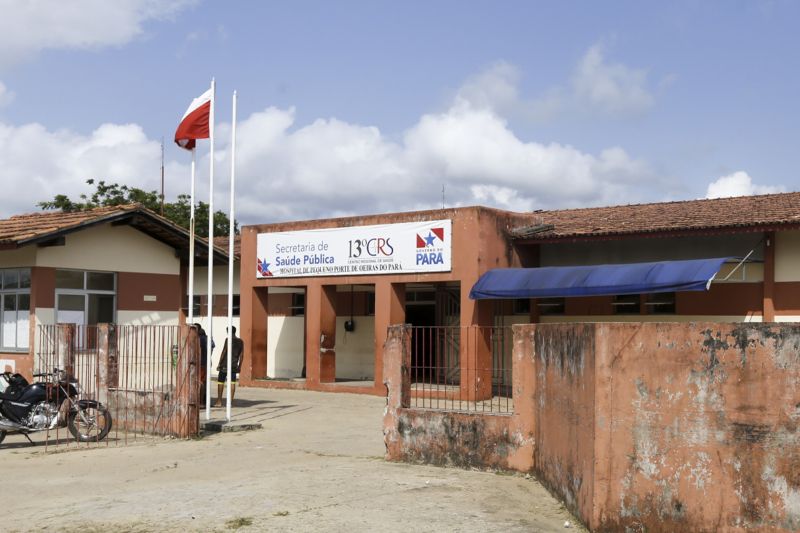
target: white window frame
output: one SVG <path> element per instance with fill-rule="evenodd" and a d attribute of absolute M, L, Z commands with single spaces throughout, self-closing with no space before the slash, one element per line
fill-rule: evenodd
<path fill-rule="evenodd" d="M 117 314 L 117 299 L 118 277 L 116 272 L 112 272 L 92 270 L 60 269 L 56 270 L 80 272 L 83 272 L 83 289 L 74 289 L 56 288 L 55 293 L 55 319 L 58 324 L 59 306 L 59 295 L 75 295 L 84 297 L 84 316 L 82 325 L 88 325 L 89 303 L 89 299 L 90 295 L 111 295 L 113 298 L 113 313 L 111 323 L 116 322 Z M 114 286 L 113 290 L 107 290 L 87 289 L 87 278 L 90 273 L 113 274 Z"/>
<path fill-rule="evenodd" d="M 18 288 L 4 289 L 0 282 L 0 326 L 0 349 L 7 352 L 27 352 L 30 348 L 30 337 L 29 333 L 31 310 L 30 294 L 31 292 L 30 286 L 25 288 Z M 6 341 L 4 331 L 4 327 L 6 317 L 5 304 L 5 299 L 6 295 L 14 295 L 17 299 L 14 322 L 16 325 L 16 338 L 13 345 L 6 345 Z M 28 316 L 27 320 L 28 326 L 25 331 L 20 331 L 19 322 L 19 295 L 27 295 L 29 303 L 27 312 Z M 17 268 L 8 268 L 0 269 L 0 278 L 8 271 L 16 271 L 18 272 L 27 271 L 29 281 L 31 278 L 31 269 L 28 267 L 21 267 Z M 23 339 L 24 345 L 20 346 L 20 339 Z"/>

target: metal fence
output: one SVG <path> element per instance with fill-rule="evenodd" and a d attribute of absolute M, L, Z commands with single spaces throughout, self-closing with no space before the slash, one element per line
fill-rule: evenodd
<path fill-rule="evenodd" d="M 198 371 L 199 353 L 198 336 L 189 328 L 174 326 L 159 326 L 105 325 L 93 326 L 60 324 L 38 326 L 34 362 L 34 373 L 51 374 L 55 368 L 78 380 L 80 387 L 80 399 L 99 402 L 107 408 L 112 421 L 111 430 L 106 438 L 79 443 L 72 437 L 63 420 L 55 428 L 30 436 L 49 445 L 116 445 L 159 437 L 187 437 L 197 434 L 199 387 Z"/>
<path fill-rule="evenodd" d="M 511 363 L 512 335 L 510 327 L 452 326 L 412 326 L 410 330 L 411 336 L 410 357 L 411 407 L 455 411 L 510 413 L 514 410 L 511 391 L 512 367 Z"/>

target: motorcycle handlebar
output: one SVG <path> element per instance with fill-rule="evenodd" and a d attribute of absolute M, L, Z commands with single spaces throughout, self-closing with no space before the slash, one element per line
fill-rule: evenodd
<path fill-rule="evenodd" d="M 34 377 L 51 377 L 56 376 L 61 377 L 61 375 L 65 373 L 65 371 L 54 367 L 52 372 L 39 373 L 35 373 L 31 375 Z"/>

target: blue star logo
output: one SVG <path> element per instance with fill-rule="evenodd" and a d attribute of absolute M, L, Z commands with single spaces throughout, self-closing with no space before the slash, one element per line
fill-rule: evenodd
<path fill-rule="evenodd" d="M 436 237 L 434 236 L 432 232 L 429 232 L 429 235 L 426 237 L 424 239 L 426 243 L 426 247 L 429 246 L 433 246 L 434 241 Z"/>

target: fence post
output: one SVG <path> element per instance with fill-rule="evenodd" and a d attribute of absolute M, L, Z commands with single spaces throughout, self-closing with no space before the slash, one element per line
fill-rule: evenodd
<path fill-rule="evenodd" d="M 97 324 L 97 352 L 98 356 L 97 375 L 97 401 L 104 405 L 108 406 L 109 370 L 109 351 L 110 337 L 109 333 L 110 325 L 106 323 Z"/>
<path fill-rule="evenodd" d="M 57 324 L 56 360 L 58 364 L 58 368 L 66 371 L 68 375 L 74 375 L 75 353 L 75 348 L 74 344 L 75 340 L 76 324 Z M 42 369 L 46 371 L 52 371 L 52 369 Z"/>
<path fill-rule="evenodd" d="M 410 377 L 411 361 L 411 330 L 409 325 L 393 325 L 388 328 L 387 338 L 383 348 L 383 382 L 386 388 L 387 398 L 387 404 L 384 413 L 383 430 L 386 449 L 386 460 L 399 460 L 403 457 L 402 446 L 402 439 L 399 434 L 400 409 L 410 407 L 411 385 Z"/>
<path fill-rule="evenodd" d="M 198 394 L 199 390 L 198 367 L 200 359 L 199 341 L 196 328 L 184 325 L 180 327 L 180 337 L 184 342 L 180 343 L 180 352 L 177 365 L 177 388 L 176 393 L 178 404 L 176 411 L 178 418 L 178 431 L 180 437 L 187 437 L 196 436 L 199 432 L 199 411 Z"/>

